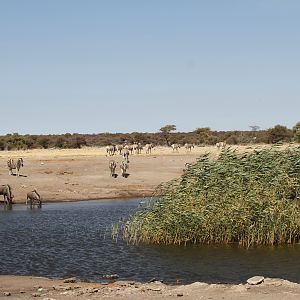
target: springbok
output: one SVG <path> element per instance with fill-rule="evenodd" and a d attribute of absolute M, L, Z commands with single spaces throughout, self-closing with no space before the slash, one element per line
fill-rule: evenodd
<path fill-rule="evenodd" d="M 13 169 L 16 169 L 16 175 L 19 176 L 20 174 L 20 168 L 23 167 L 23 158 L 19 158 L 15 161 L 14 159 L 10 159 L 7 161 L 7 165 L 9 170 L 9 175 L 14 175 L 13 173 Z"/>

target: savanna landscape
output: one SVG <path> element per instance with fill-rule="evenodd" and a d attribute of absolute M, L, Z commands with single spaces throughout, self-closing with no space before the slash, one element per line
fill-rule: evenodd
<path fill-rule="evenodd" d="M 199 300 L 291 300 L 300 298 L 300 90 L 299 86 L 300 70 L 300 0 L 207 1 L 187 0 L 142 1 L 132 0 L 97 1 L 69 0 L 0 0 L 0 299 L 85 300 L 100 299 L 143 300 L 176 299 Z"/>

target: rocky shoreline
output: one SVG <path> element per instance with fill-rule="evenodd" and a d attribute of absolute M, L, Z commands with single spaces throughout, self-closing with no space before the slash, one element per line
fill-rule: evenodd
<path fill-rule="evenodd" d="M 32 299 L 34 298 L 46 300 L 79 299 L 130 299 L 134 300 L 139 299 L 229 299 L 270 299 L 274 300 L 289 299 L 299 299 L 300 295 L 300 284 L 290 282 L 286 280 L 280 279 L 257 277 L 245 283 L 236 285 L 228 284 L 211 284 L 200 282 L 184 285 L 167 285 L 159 281 L 154 281 L 146 283 L 131 281 L 116 281 L 109 283 L 97 283 L 77 282 L 76 278 L 57 280 L 40 277 L 16 276 L 2 275 L 0 278 L 0 299 Z"/>

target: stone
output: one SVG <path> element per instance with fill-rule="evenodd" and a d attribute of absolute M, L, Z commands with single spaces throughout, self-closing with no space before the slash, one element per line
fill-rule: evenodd
<path fill-rule="evenodd" d="M 74 277 L 70 277 L 72 278 L 67 278 L 62 281 L 65 283 L 75 283 L 76 282 L 76 278 Z"/>
<path fill-rule="evenodd" d="M 32 295 L 31 293 L 32 297 L 40 297 L 42 295 L 39 293 L 32 293 Z"/>
<path fill-rule="evenodd" d="M 248 284 L 252 285 L 256 285 L 260 284 L 264 281 L 264 277 L 262 276 L 256 276 L 249 278 L 247 281 Z"/>
<path fill-rule="evenodd" d="M 4 294 L 3 292 L 4 296 L 11 296 L 11 293 L 9 292 L 4 292 Z"/>
<path fill-rule="evenodd" d="M 182 297 L 183 295 L 183 293 L 177 293 L 177 297 Z"/>
<path fill-rule="evenodd" d="M 103 275 L 103 278 L 113 280 L 111 279 L 115 279 L 119 278 L 119 275 L 117 274 L 111 274 L 109 275 Z"/>

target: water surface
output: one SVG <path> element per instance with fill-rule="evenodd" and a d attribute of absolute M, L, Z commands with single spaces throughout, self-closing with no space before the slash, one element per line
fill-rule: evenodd
<path fill-rule="evenodd" d="M 138 206 L 141 199 L 132 200 L 105 200 L 82 202 L 44 204 L 42 209 L 30 209 L 22 205 L 14 205 L 12 210 L 4 210 L 3 205 L 0 206 L 0 274 L 29 275 L 57 278 L 75 276 L 80 279 L 85 280 L 101 281 L 103 275 L 116 273 L 124 280 L 147 281 L 154 277 L 170 283 L 181 282 L 187 283 L 197 281 L 235 283 L 244 282 L 248 278 L 255 275 L 262 275 L 268 277 L 279 277 L 300 283 L 300 246 L 264 247 L 246 249 L 235 246 L 161 246 L 129 245 L 121 240 L 115 241 L 110 237 L 110 229 L 112 224 L 134 212 Z"/>

